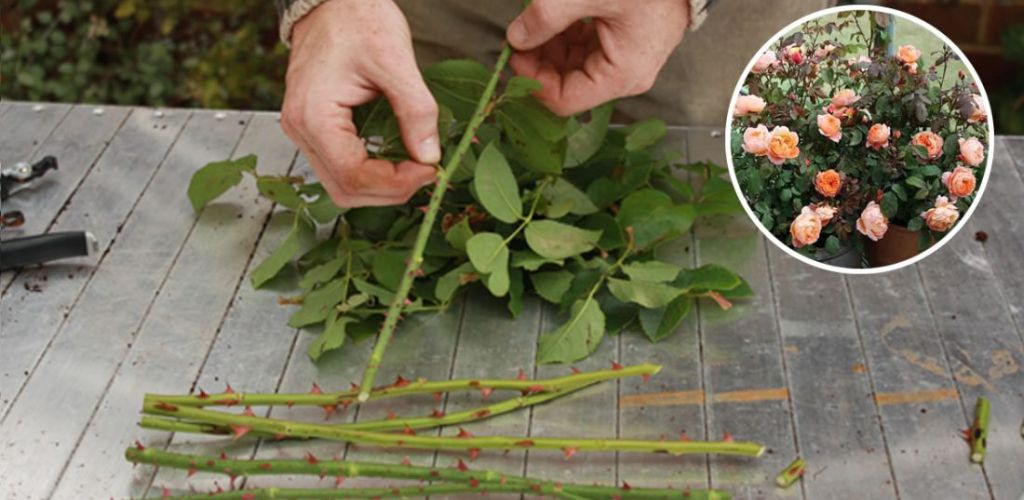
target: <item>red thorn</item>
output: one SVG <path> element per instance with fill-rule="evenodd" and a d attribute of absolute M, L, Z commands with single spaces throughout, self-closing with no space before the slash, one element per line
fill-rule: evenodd
<path fill-rule="evenodd" d="M 643 384 L 647 384 L 649 381 L 651 377 L 651 375 L 649 374 L 643 374 L 642 377 L 642 382 Z"/>
<path fill-rule="evenodd" d="M 562 448 L 562 450 L 566 460 L 568 460 L 572 458 L 575 454 L 577 452 L 577 448 L 573 447 L 564 447 L 566 448 Z"/>
<path fill-rule="evenodd" d="M 624 481 L 622 483 L 622 489 L 626 491 L 628 491 L 632 489 L 631 485 L 628 482 Z"/>
<path fill-rule="evenodd" d="M 459 427 L 459 432 L 456 437 L 459 438 L 472 438 L 473 434 L 461 427 Z"/>
<path fill-rule="evenodd" d="M 221 451 L 219 458 L 221 460 L 227 460 L 228 458 L 225 451 Z"/>
<path fill-rule="evenodd" d="M 409 456 L 405 456 L 402 461 L 402 465 L 409 466 L 411 465 L 411 462 Z"/>
<path fill-rule="evenodd" d="M 255 493 L 249 492 L 247 492 L 241 496 L 241 500 L 254 500 L 257 498 L 256 497 Z"/>
<path fill-rule="evenodd" d="M 178 409 L 178 407 L 174 405 L 163 402 L 159 402 L 154 405 L 157 409 L 170 412 L 176 412 Z"/>
<path fill-rule="evenodd" d="M 477 411 L 474 415 L 475 418 L 484 418 L 490 415 L 491 411 L 488 409 L 484 409 Z"/>
<path fill-rule="evenodd" d="M 435 404 L 439 404 L 441 401 L 442 397 L 442 393 L 440 392 L 434 392 L 433 395 L 434 400 Z"/>
<path fill-rule="evenodd" d="M 622 370 L 623 366 L 617 362 L 615 361 L 611 361 L 612 369 L 613 370 L 615 371 Z"/>
<path fill-rule="evenodd" d="M 417 435 L 416 434 L 415 430 L 411 427 L 407 425 L 403 431 L 403 434 L 413 436 Z"/>
<path fill-rule="evenodd" d="M 317 395 L 322 394 L 322 390 L 316 382 L 312 382 L 312 387 L 310 391 L 310 394 Z"/>
<path fill-rule="evenodd" d="M 187 473 L 187 477 L 191 477 L 195 475 L 196 474 L 198 470 L 195 466 L 192 466 L 188 468 Z"/>
<path fill-rule="evenodd" d="M 578 368 L 576 366 L 572 366 L 571 369 L 572 373 L 575 374 L 579 374 L 583 372 Z"/>
<path fill-rule="evenodd" d="M 477 448 L 471 448 L 473 449 L 469 449 L 469 457 L 471 461 L 472 461 L 479 457 L 480 453 L 481 453 L 481 449 Z"/>
<path fill-rule="evenodd" d="M 415 208 L 425 214 L 428 210 L 428 205 L 423 205 Z"/>
<path fill-rule="evenodd" d="M 258 467 L 263 470 L 269 470 L 272 468 L 272 464 L 270 463 L 260 463 Z"/>
<path fill-rule="evenodd" d="M 162 498 L 166 498 L 171 497 L 171 493 L 169 489 L 166 487 L 162 487 L 162 491 L 161 496 Z"/>
<path fill-rule="evenodd" d="M 232 424 L 228 427 L 230 427 L 233 433 L 233 440 L 236 441 L 244 436 L 253 429 L 249 426 Z"/>
<path fill-rule="evenodd" d="M 340 487 L 343 483 L 345 480 L 345 476 L 341 475 L 337 475 L 339 476 L 336 476 L 334 484 L 335 484 L 335 487 Z"/>
<path fill-rule="evenodd" d="M 196 397 L 198 398 L 196 399 L 207 399 L 209 398 L 209 394 L 204 391 L 204 390 L 200 388 L 199 393 Z"/>
<path fill-rule="evenodd" d="M 207 467 L 212 467 L 216 465 L 216 462 L 213 460 L 207 460 L 205 463 Z"/>
<path fill-rule="evenodd" d="M 463 461 L 462 459 L 458 459 L 457 468 L 459 471 L 464 472 L 469 470 L 468 466 Z"/>
<path fill-rule="evenodd" d="M 722 441 L 725 442 L 730 443 L 734 441 L 734 439 L 731 433 L 726 431 L 724 434 Z"/>
<path fill-rule="evenodd" d="M 515 446 L 522 447 L 526 448 L 533 447 L 535 443 L 531 440 L 522 440 L 515 442 Z"/>
<path fill-rule="evenodd" d="M 224 394 L 234 394 L 235 392 L 232 386 L 228 383 L 226 385 L 226 390 L 225 388 Z"/>
<path fill-rule="evenodd" d="M 504 474 L 502 474 L 500 475 L 499 484 L 504 485 L 506 484 L 506 478 Z"/>
<path fill-rule="evenodd" d="M 402 387 L 409 385 L 409 381 L 400 375 L 398 375 L 395 382 L 394 381 L 393 387 L 399 388 Z"/>
<path fill-rule="evenodd" d="M 685 431 L 681 431 L 680 433 L 679 440 L 682 441 L 691 441 L 691 438 L 687 435 Z"/>
<path fill-rule="evenodd" d="M 275 441 L 279 441 L 283 440 L 287 438 L 287 435 L 283 433 L 277 433 L 275 434 L 274 434 L 273 438 Z"/>
<path fill-rule="evenodd" d="M 393 411 L 389 410 L 386 417 L 386 420 L 393 420 L 397 419 L 397 414 Z"/>
<path fill-rule="evenodd" d="M 325 421 L 330 419 L 330 418 L 337 409 L 338 408 L 334 405 L 325 405 L 322 407 L 325 413 L 324 421 L 325 419 Z"/>
<path fill-rule="evenodd" d="M 312 452 L 307 452 L 305 459 L 306 462 L 312 465 L 316 465 L 320 462 L 319 461 L 316 456 L 311 453 Z"/>
<path fill-rule="evenodd" d="M 528 387 L 524 392 L 526 394 L 545 392 L 545 387 L 542 385 L 539 384 Z"/>
<path fill-rule="evenodd" d="M 523 381 L 527 380 L 527 376 L 525 372 L 522 368 L 519 368 L 517 375 L 517 379 Z"/>
<path fill-rule="evenodd" d="M 215 488 L 214 492 L 217 493 L 222 493 L 225 491 L 224 490 L 220 485 L 219 483 L 215 482 Z"/>
<path fill-rule="evenodd" d="M 360 389 L 360 386 L 357 384 L 353 382 L 350 382 L 350 387 L 352 391 L 357 391 L 357 393 Z"/>
<path fill-rule="evenodd" d="M 430 417 L 435 418 L 442 418 L 445 416 L 445 412 L 444 412 L 439 409 L 435 409 L 431 414 Z"/>
<path fill-rule="evenodd" d="M 243 415 L 251 417 L 255 416 L 254 412 L 251 406 L 246 406 L 243 412 Z"/>
<path fill-rule="evenodd" d="M 968 427 L 967 429 L 962 429 L 961 432 L 962 439 L 968 443 L 972 443 L 972 435 L 971 431 Z"/>
<path fill-rule="evenodd" d="M 146 449 L 146 448 L 139 440 L 135 440 L 134 444 L 136 449 L 140 451 L 142 451 Z"/>
<path fill-rule="evenodd" d="M 482 399 L 485 400 L 487 399 L 489 395 L 493 392 L 493 388 L 488 387 L 486 388 L 481 388 L 480 391 L 482 395 Z"/>
<path fill-rule="evenodd" d="M 286 403 L 285 403 L 288 408 L 292 408 L 294 405 L 294 401 L 286 401 Z"/>
<path fill-rule="evenodd" d="M 479 484 L 479 480 L 474 477 L 470 479 L 470 484 L 472 488 L 478 488 L 480 483 Z"/>

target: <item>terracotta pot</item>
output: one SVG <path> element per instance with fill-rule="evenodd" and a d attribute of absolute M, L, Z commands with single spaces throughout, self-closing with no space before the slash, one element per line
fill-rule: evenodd
<path fill-rule="evenodd" d="M 876 242 L 865 237 L 865 253 L 870 267 L 880 267 L 904 261 L 918 254 L 927 248 L 920 245 L 920 233 L 910 231 L 904 226 L 890 224 L 883 238 Z M 935 242 L 931 240 L 928 246 Z"/>

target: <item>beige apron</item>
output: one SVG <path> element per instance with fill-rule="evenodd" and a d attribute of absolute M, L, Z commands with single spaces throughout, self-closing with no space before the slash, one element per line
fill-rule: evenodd
<path fill-rule="evenodd" d="M 697 125 L 724 126 L 730 96 L 741 73 L 757 49 L 779 30 L 802 16 L 828 6 L 831 0 L 715 0 L 703 25 L 695 32 L 689 32 L 661 72 L 654 88 L 646 94 L 621 101 L 617 107 L 618 114 L 625 119 L 640 119 L 657 115 L 673 125 Z M 505 28 L 518 12 L 521 2 L 514 0 L 397 0 L 411 27 L 418 59 L 422 66 L 447 58 L 471 58 L 488 64 L 498 56 Z M 643 0 L 636 0 L 637 8 L 642 8 Z"/>

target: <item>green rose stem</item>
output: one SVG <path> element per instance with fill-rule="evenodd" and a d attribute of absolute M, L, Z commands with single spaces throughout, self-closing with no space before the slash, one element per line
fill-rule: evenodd
<path fill-rule="evenodd" d="M 609 380 L 635 376 L 649 377 L 658 373 L 661 369 L 660 365 L 647 363 L 580 373 L 546 379 L 462 379 L 432 382 L 422 379 L 410 381 L 400 378 L 392 385 L 375 389 L 370 394 L 369 400 L 416 394 L 432 394 L 459 391 L 479 390 L 485 393 L 504 390 L 540 393 L 560 392 L 567 389 Z M 145 394 L 144 402 L 162 402 L 179 406 L 201 407 L 243 405 L 247 406 L 296 405 L 322 406 L 350 404 L 358 393 L 356 389 L 338 392 L 320 392 L 316 388 L 310 393 L 276 394 L 256 394 L 236 392 L 232 389 L 220 394 L 174 395 Z"/>
<path fill-rule="evenodd" d="M 978 397 L 976 405 L 975 418 L 969 430 L 968 440 L 971 446 L 971 453 L 970 458 L 973 463 L 983 463 L 986 452 L 989 419 L 990 413 L 990 403 L 985 397 Z"/>
<path fill-rule="evenodd" d="M 423 262 L 423 253 L 441 203 L 447 189 L 451 177 L 460 164 L 478 129 L 492 108 L 491 101 L 501 73 L 511 54 L 511 47 L 506 43 L 503 48 L 490 79 L 481 96 L 474 113 L 454 153 L 438 175 L 436 184 L 425 213 L 403 275 L 387 314 L 373 350 L 368 361 L 357 398 L 359 402 L 366 402 L 370 397 L 378 369 L 401 315 L 412 284 Z"/>
<path fill-rule="evenodd" d="M 600 439 L 588 439 L 497 436 L 475 437 L 466 435 L 454 437 L 417 436 L 411 428 L 402 433 L 396 434 L 352 429 L 330 424 L 316 424 L 220 412 L 198 408 L 182 407 L 160 402 L 144 404 L 143 410 L 145 414 L 179 418 L 187 421 L 227 426 L 236 431 L 236 435 L 254 431 L 282 438 L 318 438 L 362 444 L 436 450 L 466 450 L 474 452 L 485 449 L 537 449 L 560 450 L 568 454 L 578 451 L 608 451 L 663 452 L 675 455 L 709 453 L 760 457 L 765 450 L 764 446 L 756 443 L 725 440 L 719 442 Z"/>
<path fill-rule="evenodd" d="M 802 458 L 798 457 L 792 461 L 789 465 L 778 474 L 775 481 L 778 486 L 782 488 L 787 488 L 793 484 L 806 473 L 806 461 Z"/>
<path fill-rule="evenodd" d="M 461 463 L 459 468 L 426 467 L 347 461 L 334 461 L 320 460 L 310 454 L 304 459 L 244 460 L 178 454 L 151 448 L 130 447 L 124 451 L 127 461 L 198 472 L 206 472 L 235 477 L 262 475 L 309 475 L 340 478 L 370 477 L 403 480 L 416 480 L 436 482 L 454 483 L 448 486 L 472 487 L 466 492 L 507 492 L 537 495 L 551 495 L 568 494 L 564 498 L 592 498 L 653 499 L 666 498 L 719 499 L 728 498 L 728 493 L 712 490 L 676 490 L 665 488 L 648 488 L 584 485 L 511 476 L 492 470 L 470 470 Z M 357 490 L 340 488 L 328 491 L 342 493 Z M 416 487 L 414 495 L 424 494 Z M 293 498 L 277 496 L 268 498 Z M 260 490 L 246 490 L 253 493 Z"/>

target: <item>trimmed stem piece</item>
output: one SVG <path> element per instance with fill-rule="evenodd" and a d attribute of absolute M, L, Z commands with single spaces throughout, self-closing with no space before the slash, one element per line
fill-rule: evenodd
<path fill-rule="evenodd" d="M 423 253 L 451 177 L 460 164 L 478 129 L 492 108 L 491 103 L 499 78 L 511 54 L 511 47 L 506 43 L 495 65 L 493 72 L 462 137 L 449 161 L 438 174 L 436 184 L 421 224 L 403 275 L 387 313 L 385 320 L 367 364 L 357 398 L 359 402 L 366 402 L 374 385 L 377 372 L 404 308 L 409 291 L 423 261 Z"/>
<path fill-rule="evenodd" d="M 976 404 L 975 417 L 970 429 L 970 437 L 969 442 L 971 446 L 971 453 L 970 458 L 973 463 L 983 463 L 986 452 L 989 419 L 990 413 L 990 403 L 985 397 L 979 397 Z"/>
<path fill-rule="evenodd" d="M 806 463 L 803 458 L 797 457 L 778 474 L 775 480 L 776 484 L 782 488 L 788 488 L 804 475 L 806 471 Z"/>
<path fill-rule="evenodd" d="M 250 460 L 222 459 L 166 452 L 158 449 L 133 447 L 125 450 L 127 461 L 193 471 L 199 471 L 238 477 L 261 475 L 308 475 L 343 479 L 361 477 L 430 481 L 436 483 L 453 483 L 445 486 L 464 486 L 467 490 L 444 490 L 448 493 L 460 493 L 507 492 L 573 498 L 665 499 L 669 498 L 716 499 L 729 498 L 726 493 L 714 490 L 676 490 L 668 488 L 645 488 L 604 486 L 576 484 L 511 476 L 492 470 L 470 470 L 461 463 L 459 468 L 426 467 L 347 461 L 333 461 L 319 460 L 310 455 L 303 459 Z M 331 489 L 332 492 L 357 491 L 353 489 Z M 414 495 L 424 495 L 416 488 Z M 294 498 L 277 496 L 272 498 Z M 247 490 L 254 493 L 260 490 Z"/>
<path fill-rule="evenodd" d="M 359 444 L 435 450 L 527 449 L 531 448 L 552 450 L 595 451 L 665 452 L 675 455 L 708 453 L 760 457 L 766 448 L 758 443 L 731 441 L 710 442 L 702 441 L 657 441 L 649 440 L 530 438 L 506 436 L 459 437 L 418 436 L 410 430 L 401 434 L 396 434 L 349 429 L 335 425 L 315 424 L 220 412 L 198 408 L 180 407 L 161 402 L 144 404 L 143 413 L 178 418 L 198 423 L 205 423 L 270 434 L 283 438 L 318 438 Z"/>

